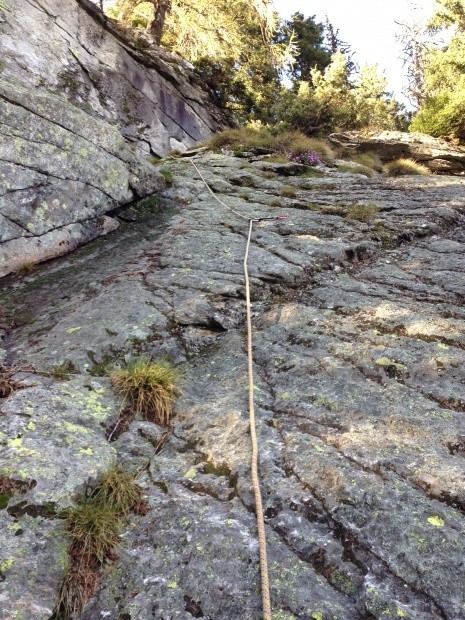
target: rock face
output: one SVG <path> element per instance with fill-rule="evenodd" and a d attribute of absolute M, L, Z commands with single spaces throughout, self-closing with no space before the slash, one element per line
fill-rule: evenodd
<path fill-rule="evenodd" d="M 173 147 L 182 150 L 208 136 L 225 122 L 192 72 L 182 60 L 158 48 L 138 49 L 149 43 L 131 38 L 101 17 L 93 4 L 84 0 L 49 0 L 20 3 L 4 0 L 0 3 L 1 51 L 0 108 L 0 277 L 14 270 L 64 253 L 93 238 L 114 229 L 118 222 L 104 215 L 116 207 L 151 194 L 164 187 L 164 179 L 148 161 L 150 155 L 162 156 Z"/>
<path fill-rule="evenodd" d="M 194 160 L 214 190 L 227 205 L 246 218 L 289 213 L 289 219 L 256 225 L 250 256 L 253 304 L 255 383 L 261 475 L 268 542 L 273 617 L 282 620 L 465 620 L 464 349 L 465 179 L 443 176 L 389 178 L 358 175 L 325 168 L 313 176 L 296 176 L 297 167 L 207 154 Z M 144 517 L 134 517 L 123 533 L 115 562 L 103 573 L 100 588 L 81 618 L 255 620 L 260 617 L 258 550 L 250 477 L 242 262 L 248 223 L 213 199 L 188 159 L 169 163 L 175 186 L 163 193 L 164 212 L 122 227 L 110 238 L 99 240 L 24 277 L 6 278 L 1 293 L 4 359 L 18 368 L 15 378 L 25 386 L 0 402 L 0 474 L 21 486 L 0 511 L 0 617 L 49 619 L 66 565 L 66 541 L 57 509 L 71 504 L 84 487 L 115 460 L 137 474 L 151 508 Z M 110 444 L 105 430 L 114 426 L 119 410 L 104 369 L 139 353 L 170 356 L 182 369 L 183 381 L 171 432 L 139 419 Z M 67 361 L 74 369 L 68 379 L 53 379 L 54 369 Z"/>
<path fill-rule="evenodd" d="M 330 141 L 335 145 L 361 152 L 373 152 L 379 155 L 382 161 L 386 162 L 403 157 L 410 158 L 430 168 L 433 172 L 447 174 L 465 174 L 465 148 L 459 147 L 443 139 L 437 139 L 425 134 L 417 133 L 409 133 L 394 131 L 384 131 L 378 134 L 366 135 L 356 132 L 349 132 L 342 134 L 331 134 Z"/>

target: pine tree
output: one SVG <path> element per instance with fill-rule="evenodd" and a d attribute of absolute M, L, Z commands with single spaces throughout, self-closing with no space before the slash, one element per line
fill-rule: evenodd
<path fill-rule="evenodd" d="M 411 130 L 425 132 L 435 136 L 449 135 L 465 142 L 465 0 L 436 0 L 438 8 L 429 25 L 432 32 L 437 33 L 444 29 L 448 29 L 451 35 L 448 45 L 441 47 L 431 46 L 426 55 L 423 77 L 424 83 L 424 99 L 411 125 Z"/>

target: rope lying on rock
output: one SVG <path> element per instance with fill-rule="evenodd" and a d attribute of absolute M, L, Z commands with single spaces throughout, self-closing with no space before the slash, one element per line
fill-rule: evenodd
<path fill-rule="evenodd" d="M 259 450 L 256 429 L 254 401 L 254 391 L 252 341 L 252 323 L 251 316 L 250 283 L 248 269 L 248 259 L 254 223 L 269 220 L 287 219 L 287 214 L 273 217 L 249 218 L 231 208 L 216 196 L 209 186 L 201 172 L 194 162 L 190 160 L 213 198 L 224 207 L 239 217 L 248 221 L 249 225 L 247 241 L 243 263 L 245 282 L 246 304 L 247 340 L 248 374 L 249 408 L 250 430 L 252 447 L 251 468 L 252 487 L 254 492 L 256 517 L 258 533 L 260 564 L 263 620 L 272 620 L 267 555 L 267 547 L 262 498 L 259 480 L 258 465 Z"/>

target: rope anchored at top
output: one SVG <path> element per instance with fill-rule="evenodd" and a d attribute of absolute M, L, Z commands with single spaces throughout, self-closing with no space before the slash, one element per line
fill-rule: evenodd
<path fill-rule="evenodd" d="M 249 226 L 243 265 L 245 282 L 247 335 L 247 356 L 250 433 L 252 446 L 251 467 L 251 475 L 254 494 L 259 547 L 263 620 L 272 620 L 266 537 L 262 496 L 260 486 L 258 465 L 259 455 L 259 450 L 256 427 L 254 400 L 253 353 L 253 341 L 250 292 L 250 282 L 248 270 L 249 253 L 254 223 L 259 223 L 263 221 L 267 221 L 287 219 L 289 215 L 285 214 L 268 217 L 249 218 L 229 207 L 213 193 L 201 172 L 191 159 L 191 162 L 215 200 L 242 219 L 248 220 Z"/>

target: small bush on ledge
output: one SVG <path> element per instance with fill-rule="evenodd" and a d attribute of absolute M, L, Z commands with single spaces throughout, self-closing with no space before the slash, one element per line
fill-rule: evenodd
<path fill-rule="evenodd" d="M 334 154 L 331 148 L 325 141 L 309 137 L 300 131 L 288 130 L 278 127 L 270 127 L 264 126 L 259 128 L 241 127 L 226 130 L 212 136 L 205 145 L 214 150 L 219 150 L 225 147 L 237 152 L 244 151 L 276 153 L 288 157 L 289 152 L 294 156 L 299 156 L 308 153 L 313 152 L 319 160 L 330 160 L 334 158 Z M 315 161 L 312 165 L 320 162 Z"/>
<path fill-rule="evenodd" d="M 116 390 L 123 399 L 128 402 L 136 414 L 140 414 L 150 421 L 164 425 L 168 425 L 171 417 L 173 403 L 178 390 L 176 386 L 179 376 L 177 371 L 172 364 L 164 360 L 153 361 L 145 356 L 129 361 L 125 368 L 115 370 L 110 373 L 110 378 Z"/>
<path fill-rule="evenodd" d="M 385 167 L 388 176 L 416 175 L 428 175 L 432 172 L 425 166 L 414 161 L 415 160 L 401 158 L 394 161 L 388 163 Z"/>

